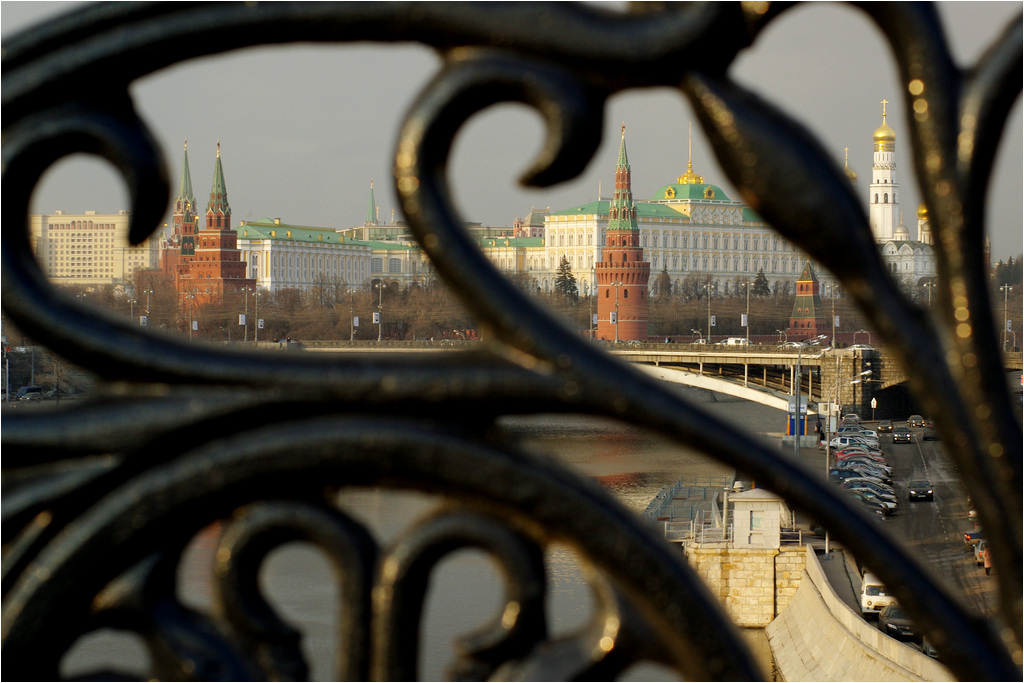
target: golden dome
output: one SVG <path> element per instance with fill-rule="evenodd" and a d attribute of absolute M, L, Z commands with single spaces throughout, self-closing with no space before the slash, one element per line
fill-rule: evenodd
<path fill-rule="evenodd" d="M 883 119 L 882 124 L 874 133 L 873 138 L 875 143 L 884 143 L 882 142 L 894 143 L 896 138 L 895 133 L 886 123 L 886 105 L 888 104 L 888 100 L 882 100 L 883 110 Z"/>
<path fill-rule="evenodd" d="M 917 209 L 917 215 L 919 219 L 926 219 L 928 215 L 928 211 L 926 205 L 922 202 Z"/>
<path fill-rule="evenodd" d="M 873 138 L 876 143 L 887 142 L 894 143 L 896 138 L 895 133 L 885 122 L 884 116 L 883 119 L 883 123 L 874 133 Z"/>

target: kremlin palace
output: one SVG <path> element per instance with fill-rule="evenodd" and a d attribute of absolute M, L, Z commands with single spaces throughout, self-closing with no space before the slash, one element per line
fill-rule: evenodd
<path fill-rule="evenodd" d="M 633 318 L 637 330 L 626 338 L 645 338 L 646 300 L 666 274 L 673 294 L 682 293 L 687 280 L 720 296 L 736 295 L 762 271 L 774 292 L 795 293 L 805 271 L 806 257 L 760 218 L 757 213 L 696 173 L 690 157 L 685 172 L 641 201 L 633 198 L 623 125 L 613 198 L 602 197 L 560 210 L 532 211 L 508 229 L 469 224 L 465 227 L 497 268 L 534 291 L 551 293 L 563 257 L 571 268 L 582 296 L 598 296 L 598 332 L 614 318 L 620 328 Z M 30 216 L 31 240 L 41 264 L 53 283 L 72 285 L 129 285 L 138 271 L 159 268 L 173 278 L 179 294 L 212 303 L 230 291 L 308 290 L 327 284 L 353 289 L 373 286 L 408 287 L 434 280 L 431 264 L 402 222 L 381 223 L 371 188 L 364 225 L 346 228 L 293 225 L 274 217 L 232 223 L 219 142 L 203 228 L 193 192 L 186 144 L 171 225 L 142 245 L 131 248 L 127 241 L 128 211 L 112 215 L 56 213 Z M 923 206 L 915 212 L 914 240 L 900 210 L 895 158 L 895 134 L 888 124 L 884 100 L 881 125 L 873 134 L 873 160 L 867 196 L 869 222 L 884 261 L 900 283 L 914 287 L 936 275 L 927 213 Z M 822 271 L 820 287 L 836 291 L 827 272 Z M 857 177 L 846 162 L 846 173 L 856 187 Z"/>

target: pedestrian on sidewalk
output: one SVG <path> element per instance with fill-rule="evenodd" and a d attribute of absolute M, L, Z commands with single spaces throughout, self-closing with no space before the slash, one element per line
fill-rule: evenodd
<path fill-rule="evenodd" d="M 991 555 L 991 551 L 990 547 L 987 543 L 982 554 L 983 558 L 985 574 L 990 575 L 991 570 L 992 566 Z"/>

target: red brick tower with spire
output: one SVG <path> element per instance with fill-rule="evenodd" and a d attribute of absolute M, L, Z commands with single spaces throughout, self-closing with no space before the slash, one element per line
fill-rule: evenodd
<path fill-rule="evenodd" d="M 168 237 L 161 253 L 161 269 L 177 283 L 181 276 L 188 273 L 188 263 L 194 257 L 195 239 L 198 224 L 188 158 L 186 140 L 184 144 L 184 155 L 178 193 L 174 202 L 172 221 L 172 232 Z"/>
<path fill-rule="evenodd" d="M 644 260 L 631 185 L 631 174 L 625 146 L 625 127 L 623 123 L 617 167 L 614 197 L 610 205 L 601 262 L 595 264 L 598 301 L 597 339 L 612 341 L 636 340 L 645 341 L 648 335 L 648 283 L 650 275 L 650 263 Z"/>
<path fill-rule="evenodd" d="M 806 261 L 803 271 L 796 284 L 796 296 L 789 326 L 786 332 L 788 340 L 796 340 L 809 339 L 822 334 L 827 334 L 831 331 L 830 322 L 825 313 L 820 297 L 820 284 L 809 261 Z"/>
<path fill-rule="evenodd" d="M 225 294 L 238 292 L 255 287 L 255 280 L 246 278 L 246 265 L 237 246 L 237 234 L 231 227 L 231 210 L 228 201 L 220 153 L 220 143 L 218 142 L 213 182 L 206 211 L 205 227 L 197 233 L 194 239 L 194 255 L 187 265 L 187 273 L 179 279 L 179 293 L 183 295 L 193 294 L 197 303 L 210 303 L 222 301 Z"/>

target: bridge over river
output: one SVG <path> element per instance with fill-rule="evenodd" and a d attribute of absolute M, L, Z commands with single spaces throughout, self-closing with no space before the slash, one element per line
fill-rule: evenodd
<path fill-rule="evenodd" d="M 645 371 L 663 380 L 734 396 L 786 411 L 792 399 L 796 373 L 799 364 L 802 401 L 808 401 L 813 412 L 820 403 L 834 402 L 845 411 L 855 411 L 863 417 L 904 417 L 915 409 L 904 384 L 906 376 L 893 356 L 881 348 L 828 349 L 811 346 L 799 348 L 762 345 L 742 346 L 632 342 L 605 345 L 610 353 L 625 361 L 645 366 Z M 302 346 L 310 352 L 424 352 L 455 351 L 476 346 L 482 342 L 445 341 L 307 342 Z M 1022 353 L 1007 353 L 1003 365 L 1009 372 L 1022 370 Z M 279 345 L 274 342 L 260 345 L 266 347 Z M 872 398 L 876 400 L 876 409 L 871 408 Z"/>

